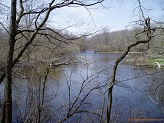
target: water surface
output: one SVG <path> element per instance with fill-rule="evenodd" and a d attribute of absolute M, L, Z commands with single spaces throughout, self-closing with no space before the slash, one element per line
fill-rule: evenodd
<path fill-rule="evenodd" d="M 24 122 L 22 121 L 30 122 L 35 121 L 38 116 L 38 107 L 42 105 L 41 120 L 43 122 L 52 122 L 54 123 L 64 119 L 70 113 L 70 117 L 64 122 L 69 123 L 75 122 L 76 123 L 84 123 L 82 122 L 90 123 L 94 122 L 95 123 L 105 119 L 106 108 L 107 98 L 107 88 L 110 81 L 111 73 L 115 60 L 121 56 L 121 54 L 103 53 L 95 53 L 91 51 L 80 53 L 77 55 L 80 62 L 73 64 L 56 68 L 51 68 L 46 81 L 44 84 L 46 71 L 45 67 L 41 66 L 27 67 L 23 69 L 25 70 L 20 69 L 20 73 L 19 77 L 15 76 L 14 80 L 13 89 L 13 107 L 14 113 L 13 122 Z M 112 122 L 128 122 L 128 118 L 164 118 L 164 97 L 163 93 L 164 89 L 164 73 L 162 69 L 152 68 L 148 66 L 143 68 L 143 67 L 132 65 L 122 62 L 121 62 L 117 70 L 116 83 L 114 86 L 113 94 L 112 117 Z M 2 100 L 4 86 L 2 83 L 0 86 L 1 96 Z M 130 54 L 125 59 L 136 57 L 136 55 Z M 42 99 L 44 93 L 43 106 L 42 103 Z M 43 89 L 45 84 L 45 89 Z"/>

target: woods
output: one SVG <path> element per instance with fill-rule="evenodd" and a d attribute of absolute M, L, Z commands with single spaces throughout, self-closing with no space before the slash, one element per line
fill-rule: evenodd
<path fill-rule="evenodd" d="M 138 40 L 133 36 L 136 34 L 142 32 L 142 28 L 134 28 L 129 30 L 127 29 L 113 32 L 105 31 L 102 30 L 102 32 L 96 35 L 95 35 L 88 39 L 89 49 L 92 49 L 96 52 L 124 52 L 128 44 L 136 42 Z M 155 54 L 156 52 L 156 55 L 164 53 L 163 52 L 163 34 L 162 30 L 159 30 L 155 32 L 154 35 L 161 35 L 158 37 L 155 36 L 153 40 L 152 39 L 150 43 L 150 47 L 148 49 L 148 44 L 141 44 L 133 48 L 130 52 L 146 52 L 147 50 L 154 51 Z M 143 35 L 140 35 L 140 38 L 144 37 L 144 33 Z M 154 28 L 154 29 L 159 27 L 156 26 L 152 27 Z M 151 55 L 153 54 L 148 54 Z M 159 39 L 160 38 L 162 39 Z"/>
<path fill-rule="evenodd" d="M 89 7 L 95 6 L 104 2 L 104 0 L 85 1 L 69 0 L 63 0 L 59 1 L 53 0 L 48 1 L 18 0 L 11 0 L 11 6 L 9 7 L 2 3 L 0 3 L 0 8 L 1 16 L 4 16 L 4 22 L 0 21 L 0 52 L 0 83 L 4 85 L 4 96 L 2 96 L 3 102 L 1 109 L 1 123 L 22 122 L 37 122 L 37 123 L 53 121 L 60 123 L 65 122 L 71 122 L 75 119 L 78 122 L 85 121 L 92 122 L 97 121 L 101 123 L 105 122 L 108 123 L 113 120 L 112 117 L 113 87 L 118 84 L 116 76 L 118 71 L 118 67 L 120 63 L 127 56 L 129 52 L 141 53 L 141 58 L 148 59 L 163 59 L 164 47 L 163 23 L 155 21 L 144 13 L 145 9 L 142 5 L 141 1 L 137 0 L 138 6 L 133 10 L 137 9 L 140 14 L 140 20 L 134 21 L 135 25 L 131 28 L 117 31 L 110 32 L 110 29 L 104 27 L 100 32 L 80 35 L 73 34 L 65 29 L 59 29 L 46 25 L 53 11 L 66 7 L 74 8 L 79 7 L 83 7 L 89 11 Z M 111 66 L 104 68 L 98 68 L 92 73 L 93 62 L 87 61 L 86 55 L 83 57 L 79 57 L 79 53 L 85 53 L 88 49 L 96 53 L 123 53 L 116 60 L 111 70 Z M 18 101 L 16 96 L 12 97 L 20 90 L 26 92 L 27 94 L 24 99 Z M 57 78 L 61 76 L 60 79 L 64 79 L 64 91 L 60 87 Z M 99 95 L 100 106 L 96 106 L 95 102 L 92 102 L 91 98 L 93 99 L 97 97 Z M 19 110 L 20 116 L 15 120 L 15 110 Z M 11 13 L 6 13 L 3 15 L 3 8 L 10 9 Z M 53 81 L 54 87 L 48 87 L 48 84 Z M 22 104 L 24 104 L 26 108 L 21 110 Z M 104 80 L 101 77 L 105 75 L 108 77 Z M 79 70 L 75 71 L 80 65 L 82 66 Z M 22 85 L 17 83 L 22 80 Z M 8 16 L 10 19 L 10 24 L 8 21 Z M 25 79 L 28 83 L 23 83 Z M 82 116 L 87 118 L 78 119 L 82 117 Z M 51 92 L 54 94 L 47 95 Z M 65 68 L 61 66 L 69 66 Z M 74 75 L 77 71 L 78 75 Z M 16 91 L 12 88 L 17 88 Z M 65 70 L 68 72 L 64 74 Z M 164 85 L 163 83 L 158 86 Z M 61 97 L 65 98 L 60 100 Z M 18 96 L 21 92 L 17 94 Z"/>

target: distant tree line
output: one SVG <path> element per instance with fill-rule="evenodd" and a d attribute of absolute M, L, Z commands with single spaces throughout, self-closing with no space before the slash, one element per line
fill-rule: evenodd
<path fill-rule="evenodd" d="M 122 30 L 111 32 L 110 33 L 109 29 L 105 28 L 99 33 L 87 39 L 88 49 L 91 49 L 95 51 L 96 52 L 124 52 L 124 51 L 128 45 L 133 43 L 137 41 L 139 39 L 144 38 L 144 34 L 139 37 L 134 36 L 138 33 L 142 33 L 141 32 L 142 29 L 138 27 L 133 27 L 135 28 Z M 156 33 L 152 40 L 147 44 L 140 44 L 137 46 L 133 48 L 132 48 L 131 52 L 140 52 L 150 55 L 152 54 L 161 55 L 164 53 L 164 32 L 160 30 L 155 32 Z M 157 25 L 153 28 L 156 28 L 160 25 Z"/>
<path fill-rule="evenodd" d="M 71 35 L 56 29 L 53 29 L 59 34 L 54 35 L 54 33 L 49 30 L 48 29 L 44 35 L 37 35 L 32 44 L 28 47 L 26 51 L 23 55 L 21 59 L 24 61 L 41 61 L 49 59 L 49 58 L 54 59 L 61 58 L 63 57 L 64 59 L 70 55 L 69 59 L 73 53 L 74 54 L 75 54 L 80 51 L 91 50 L 95 51 L 96 52 L 124 52 L 124 51 L 128 45 L 134 43 L 137 39 L 144 38 L 142 37 L 134 37 L 137 33 L 141 32 L 141 29 L 139 28 L 128 29 L 110 32 L 109 29 L 105 28 L 100 32 L 98 33 L 87 38 L 88 37 L 79 37 L 75 35 Z M 140 44 L 137 46 L 131 49 L 131 52 L 140 52 L 149 57 L 163 57 L 164 49 L 164 37 L 163 32 L 160 30 L 155 32 L 157 36 L 154 37 L 149 43 L 150 44 Z M 2 28 L 0 31 L 0 64 L 1 64 L 5 63 L 7 47 L 7 43 L 8 35 Z M 15 48 L 15 52 L 19 52 L 19 51 L 23 45 L 24 46 L 26 42 L 27 41 L 20 36 L 18 36 L 18 40 L 16 43 Z M 26 32 L 25 36 L 26 35 L 30 35 L 31 32 Z"/>
<path fill-rule="evenodd" d="M 141 32 L 140 28 L 134 27 L 136 28 L 116 31 L 110 32 L 108 28 L 105 28 L 100 32 L 87 38 L 88 37 L 79 37 L 75 35 L 71 35 L 65 32 L 55 29 L 58 34 L 54 35 L 52 31 L 47 29 L 46 34 L 44 31 L 44 35 L 37 35 L 32 44 L 28 47 L 26 51 L 21 58 L 24 62 L 25 60 L 30 61 L 41 61 L 46 60 L 50 58 L 53 59 L 61 58 L 63 57 L 64 59 L 70 55 L 69 59 L 73 53 L 74 54 L 75 54 L 80 51 L 91 50 L 95 51 L 96 52 L 124 52 L 124 51 L 128 45 L 133 43 L 137 40 L 144 37 L 135 37 L 136 34 Z M 164 49 L 164 36 L 163 31 L 160 30 L 155 32 L 156 33 L 153 39 L 147 44 L 140 44 L 137 46 L 131 49 L 131 52 L 140 52 L 144 54 L 145 56 L 150 57 L 163 57 Z M 5 63 L 7 47 L 7 44 L 8 34 L 1 27 L 0 32 L 0 64 L 1 64 Z M 22 36 L 18 37 L 15 47 L 15 52 L 19 52 L 21 48 L 21 47 L 25 45 L 26 41 Z M 30 35 L 31 32 L 26 32 L 25 36 L 26 35 Z"/>

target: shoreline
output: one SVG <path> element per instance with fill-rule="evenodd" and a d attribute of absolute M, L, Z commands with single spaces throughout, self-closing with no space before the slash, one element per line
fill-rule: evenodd
<path fill-rule="evenodd" d="M 119 54 L 123 54 L 125 52 L 104 52 L 94 51 L 92 52 L 99 53 L 108 53 Z M 141 52 L 130 52 L 127 54 L 141 54 Z"/>
<path fill-rule="evenodd" d="M 164 67 L 164 59 L 145 59 L 147 58 L 139 57 L 141 58 L 137 58 L 125 60 L 125 62 L 132 64 L 134 64 L 138 66 L 151 66 L 156 67 L 154 66 L 161 68 L 159 67 Z"/>

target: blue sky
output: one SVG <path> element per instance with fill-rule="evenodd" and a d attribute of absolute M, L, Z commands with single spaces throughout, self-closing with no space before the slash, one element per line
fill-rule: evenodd
<path fill-rule="evenodd" d="M 69 31 L 73 33 L 81 34 L 82 33 L 91 33 L 106 27 L 111 31 L 121 30 L 127 28 L 131 28 L 127 25 L 133 21 L 137 21 L 140 17 L 138 11 L 138 9 L 134 9 L 138 6 L 138 4 L 137 0 L 104 0 L 104 1 L 101 6 L 100 4 L 86 9 L 87 8 L 81 7 L 65 7 L 61 9 L 54 10 L 51 14 L 49 19 L 47 25 L 52 27 L 61 29 L 65 28 Z M 162 0 L 141 0 L 141 3 L 147 10 L 144 11 L 146 16 L 148 16 L 148 15 L 152 18 L 157 21 L 161 20 L 164 21 L 164 16 L 161 14 L 164 13 L 164 10 L 161 9 L 162 5 L 160 4 Z M 1 0 L 3 1 L 7 1 L 9 2 L 6 2 L 10 4 L 10 0 Z"/>
<path fill-rule="evenodd" d="M 83 7 L 72 8 L 70 7 L 66 7 L 53 12 L 51 17 L 49 20 L 49 24 L 53 24 L 56 28 L 61 28 L 70 27 L 66 29 L 75 33 L 84 33 L 93 32 L 97 30 L 101 30 L 103 28 L 107 27 L 110 31 L 114 31 L 123 29 L 127 28 L 128 24 L 139 19 L 139 13 L 138 9 L 134 9 L 138 6 L 138 4 L 137 0 L 105 0 L 105 2 L 103 2 L 103 6 L 101 5 L 94 6 L 87 9 Z M 156 20 L 160 20 L 163 19 L 162 14 L 164 11 L 161 11 L 161 7 L 160 0 L 141 0 L 141 3 L 147 10 L 144 11 L 146 16 L 152 17 L 152 18 Z"/>

